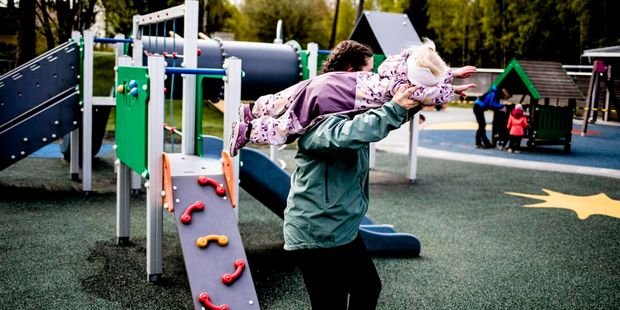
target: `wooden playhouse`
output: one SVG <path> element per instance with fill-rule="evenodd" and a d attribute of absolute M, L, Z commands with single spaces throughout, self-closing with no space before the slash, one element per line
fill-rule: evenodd
<path fill-rule="evenodd" d="M 559 62 L 531 61 L 513 59 L 501 74 L 497 78 L 494 83 L 498 88 L 506 88 L 513 96 L 512 101 L 523 104 L 530 126 L 525 138 L 528 147 L 551 145 L 563 145 L 564 152 L 570 152 L 573 118 L 577 100 L 585 99 L 580 91 Z"/>

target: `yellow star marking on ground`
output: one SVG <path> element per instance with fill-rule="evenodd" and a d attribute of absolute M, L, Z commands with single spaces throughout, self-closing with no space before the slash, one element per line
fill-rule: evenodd
<path fill-rule="evenodd" d="M 522 207 L 531 208 L 553 208 L 570 209 L 577 213 L 579 219 L 584 220 L 591 215 L 604 215 L 620 219 L 620 201 L 609 198 L 606 194 L 602 193 L 590 196 L 579 196 L 564 194 L 545 189 L 541 189 L 549 195 L 536 195 L 510 192 L 506 192 L 506 194 L 534 199 L 545 200 L 545 202 L 535 204 L 525 205 Z"/>

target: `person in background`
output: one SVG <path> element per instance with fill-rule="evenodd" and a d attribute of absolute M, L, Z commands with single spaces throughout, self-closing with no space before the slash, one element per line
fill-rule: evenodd
<path fill-rule="evenodd" d="M 490 109 L 501 112 L 506 113 L 506 107 L 499 101 L 502 99 L 507 99 L 511 97 L 510 93 L 505 88 L 499 89 L 494 85 L 493 85 L 490 90 L 481 96 L 476 100 L 473 108 L 473 112 L 476 118 L 478 125 L 478 127 L 475 138 L 475 147 L 485 149 L 494 147 L 487 137 L 486 134 L 486 121 L 483 112 Z"/>
<path fill-rule="evenodd" d="M 523 108 L 521 104 L 517 104 L 513 110 L 510 116 L 506 127 L 509 131 L 510 139 L 509 147 L 507 151 L 510 152 L 514 152 L 518 153 L 520 151 L 520 147 L 522 139 L 525 134 L 525 131 L 528 127 L 528 123 L 526 117 L 522 114 L 524 113 Z"/>

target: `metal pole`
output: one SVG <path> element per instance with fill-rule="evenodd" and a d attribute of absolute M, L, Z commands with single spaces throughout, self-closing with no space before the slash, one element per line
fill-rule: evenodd
<path fill-rule="evenodd" d="M 283 44 L 283 24 L 282 20 L 278 20 L 276 28 L 276 37 L 274 40 L 274 44 Z M 280 164 L 279 157 L 279 147 L 274 145 L 270 145 L 269 150 L 269 157 L 271 161 L 279 165 Z"/>
<path fill-rule="evenodd" d="M 79 181 L 79 160 L 80 136 L 80 132 L 79 128 L 74 130 L 70 134 L 70 174 L 71 180 L 75 181 Z M 77 31 L 72 31 L 72 38 L 78 45 L 80 44 L 81 34 Z M 80 79 L 84 78 L 80 76 Z"/>
<path fill-rule="evenodd" d="M 309 43 L 307 47 L 308 53 L 308 62 L 309 78 L 311 78 L 315 77 L 318 73 L 318 53 L 319 47 L 317 43 Z"/>
<path fill-rule="evenodd" d="M 417 164 L 418 154 L 419 132 L 419 124 L 420 114 L 416 113 L 409 123 L 410 135 L 409 148 L 408 169 L 407 174 L 407 178 L 413 183 L 417 180 Z"/>
<path fill-rule="evenodd" d="M 130 229 L 130 187 L 132 171 L 128 166 L 118 159 L 115 161 L 117 170 L 117 185 L 116 216 L 117 214 L 116 223 L 116 228 L 117 244 L 121 245 L 125 245 L 129 243 Z M 127 56 L 121 56 L 117 58 L 116 66 L 132 66 L 132 59 Z M 115 80 L 116 82 L 115 86 L 118 85 L 118 76 Z"/>
<path fill-rule="evenodd" d="M 195 154 L 196 137 L 195 135 L 196 117 L 195 113 L 196 95 L 196 75 L 185 74 L 183 77 L 183 99 L 182 122 L 183 133 L 182 144 L 182 153 L 189 155 Z M 192 0 L 187 0 L 185 4 L 184 31 L 184 56 L 183 67 L 187 69 L 193 69 L 197 67 L 197 49 L 198 27 L 198 1 Z"/>
<path fill-rule="evenodd" d="M 92 190 L 92 128 L 93 74 L 93 58 L 94 32 L 87 29 L 84 33 L 84 55 L 83 80 L 83 97 L 82 148 L 82 190 L 87 193 Z"/>
<path fill-rule="evenodd" d="M 148 112 L 147 149 L 147 162 L 148 180 L 145 184 L 147 191 L 146 203 L 147 207 L 146 213 L 147 219 L 147 239 L 146 243 L 147 257 L 146 269 L 149 282 L 155 282 L 159 281 L 163 270 L 162 247 L 163 225 L 163 210 L 161 193 L 163 188 L 162 164 L 163 146 L 164 103 L 165 99 L 164 90 L 165 69 L 166 63 L 162 56 L 157 55 L 148 57 L 148 72 L 150 80 L 149 91 L 150 98 Z"/>
<path fill-rule="evenodd" d="M 140 16 L 136 14 L 133 18 L 133 28 L 132 32 L 133 36 L 133 47 L 132 51 L 133 65 L 136 66 L 143 66 L 143 49 L 142 34 L 140 31 L 139 22 L 140 24 Z"/>
<path fill-rule="evenodd" d="M 225 60 L 223 68 L 228 72 L 225 79 L 224 92 L 225 107 L 224 120 L 224 143 L 223 148 L 228 150 L 228 142 L 230 139 L 232 132 L 232 123 L 237 116 L 237 112 L 241 103 L 241 77 L 242 73 L 241 68 L 241 59 L 234 57 L 230 57 Z M 234 192 L 239 193 L 239 156 L 235 156 L 233 159 L 233 168 L 234 180 L 236 180 L 234 187 Z M 239 195 L 237 194 L 234 203 L 237 207 L 234 211 L 237 218 L 239 209 L 238 204 Z"/>

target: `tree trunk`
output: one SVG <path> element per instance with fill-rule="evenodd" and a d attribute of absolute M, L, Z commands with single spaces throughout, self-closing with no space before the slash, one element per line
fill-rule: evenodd
<path fill-rule="evenodd" d="M 47 49 L 51 49 L 55 47 L 55 38 L 52 30 L 50 18 L 47 6 L 46 1 L 39 1 L 39 8 L 40 14 L 36 14 L 40 22 L 46 39 Z"/>
<path fill-rule="evenodd" d="M 20 65 L 35 57 L 36 40 L 35 5 L 35 0 L 21 0 L 19 6 L 19 18 L 18 41 L 18 45 L 16 55 L 17 64 Z"/>
<path fill-rule="evenodd" d="M 205 35 L 209 35 L 208 30 L 208 20 L 210 8 L 209 7 L 208 0 L 203 0 L 204 2 L 204 9 L 202 13 L 202 31 Z"/>
<path fill-rule="evenodd" d="M 358 0 L 358 4 L 356 12 L 356 18 L 355 23 L 357 23 L 361 17 L 364 9 L 364 0 Z"/>
<path fill-rule="evenodd" d="M 336 3 L 335 9 L 333 22 L 332 27 L 332 31 L 330 41 L 330 46 L 329 44 L 330 49 L 334 47 L 335 43 L 336 34 L 337 28 L 338 18 L 339 6 L 340 0 L 337 0 Z"/>

